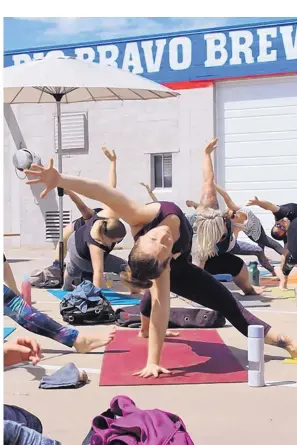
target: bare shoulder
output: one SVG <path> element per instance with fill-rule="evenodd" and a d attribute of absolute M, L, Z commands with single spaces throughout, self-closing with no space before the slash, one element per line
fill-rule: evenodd
<path fill-rule="evenodd" d="M 137 219 L 135 223 L 132 227 L 134 229 L 138 229 L 142 227 L 144 225 L 148 224 L 154 220 L 157 216 L 160 210 L 161 206 L 159 202 L 156 202 L 145 205 L 140 205 L 137 210 Z"/>

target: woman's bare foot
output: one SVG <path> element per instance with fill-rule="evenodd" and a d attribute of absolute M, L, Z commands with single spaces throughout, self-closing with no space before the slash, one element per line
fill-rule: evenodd
<path fill-rule="evenodd" d="M 169 338 L 170 337 L 176 337 L 180 335 L 179 332 L 175 332 L 170 330 L 167 330 L 166 333 L 165 337 Z M 139 337 L 142 338 L 148 338 L 149 336 L 149 335 L 148 331 L 143 331 L 141 330 L 138 334 Z"/>
<path fill-rule="evenodd" d="M 246 295 L 261 295 L 264 291 L 265 287 L 259 286 L 251 286 L 251 287 L 245 290 L 243 290 L 245 296 Z"/>
<path fill-rule="evenodd" d="M 108 345 L 114 338 L 115 333 L 115 329 L 114 329 L 106 333 L 101 333 L 96 335 L 94 334 L 87 334 L 79 333 L 76 340 L 73 345 L 77 352 L 82 353 L 87 353 L 95 349 Z"/>
<path fill-rule="evenodd" d="M 265 343 L 274 346 L 279 347 L 286 350 L 291 356 L 292 358 L 297 359 L 297 344 L 288 336 L 281 334 L 276 333 L 270 329 L 265 338 Z"/>

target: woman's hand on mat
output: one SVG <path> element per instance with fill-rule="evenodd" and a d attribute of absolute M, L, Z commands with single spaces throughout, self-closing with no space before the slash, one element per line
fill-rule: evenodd
<path fill-rule="evenodd" d="M 247 201 L 246 205 L 249 206 L 258 205 L 260 201 L 258 198 L 259 197 L 254 196 L 253 198 Z"/>
<path fill-rule="evenodd" d="M 216 137 L 212 139 L 208 144 L 205 149 L 205 153 L 210 154 L 214 151 L 215 148 L 217 148 L 218 138 Z"/>
<path fill-rule="evenodd" d="M 42 357 L 40 346 L 35 340 L 28 337 L 23 338 L 19 338 L 14 342 L 5 343 L 4 348 L 4 362 L 5 366 L 11 366 L 19 363 L 26 362 L 30 362 L 34 365 L 38 364 Z"/>
<path fill-rule="evenodd" d="M 114 150 L 110 151 L 108 149 L 105 145 L 104 147 L 103 145 L 102 150 L 104 154 L 111 162 L 115 162 L 117 159 L 117 158 L 116 154 Z"/>
<path fill-rule="evenodd" d="M 140 371 L 133 374 L 133 375 L 138 376 L 145 378 L 152 377 L 156 378 L 161 374 L 171 374 L 171 371 L 167 370 L 167 369 L 160 366 L 156 364 L 148 364 L 144 369 Z"/>
<path fill-rule="evenodd" d="M 53 159 L 50 159 L 49 167 L 44 167 L 33 163 L 30 170 L 24 170 L 25 174 L 35 177 L 37 179 L 31 179 L 26 181 L 26 184 L 36 184 L 41 183 L 46 185 L 45 189 L 40 195 L 41 198 L 43 198 L 52 190 L 57 187 L 59 183 L 60 175 L 58 171 L 53 167 L 54 163 Z"/>

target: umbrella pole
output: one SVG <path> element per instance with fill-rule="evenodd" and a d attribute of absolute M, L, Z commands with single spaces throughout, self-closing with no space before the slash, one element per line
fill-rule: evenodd
<path fill-rule="evenodd" d="M 63 229 L 63 201 L 64 189 L 58 187 L 59 207 L 59 260 L 61 275 L 61 283 L 63 286 L 64 280 L 64 252 Z M 58 145 L 58 171 L 62 174 L 62 139 L 61 116 L 61 100 L 63 95 L 59 94 L 55 95 L 57 110 Z"/>

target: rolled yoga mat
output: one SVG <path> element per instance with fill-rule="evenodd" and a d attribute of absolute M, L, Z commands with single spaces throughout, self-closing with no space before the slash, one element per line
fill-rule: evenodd
<path fill-rule="evenodd" d="M 230 290 L 230 291 L 233 295 L 242 305 L 243 306 L 247 308 L 266 307 L 270 307 L 270 303 L 261 301 L 254 296 L 244 296 L 235 291 Z M 189 304 L 194 307 L 201 308 L 206 308 L 198 303 L 193 302 L 185 298 L 181 297 L 180 298 Z"/>

